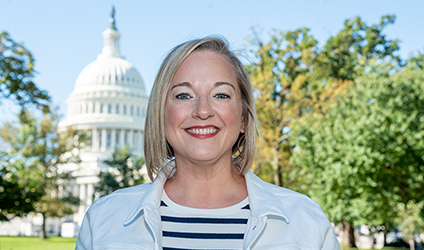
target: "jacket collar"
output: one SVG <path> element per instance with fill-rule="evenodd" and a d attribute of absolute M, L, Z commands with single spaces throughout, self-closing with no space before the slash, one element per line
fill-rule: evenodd
<path fill-rule="evenodd" d="M 157 210 L 160 206 L 160 202 L 165 182 L 168 179 L 165 171 L 161 170 L 153 182 L 149 184 L 150 188 L 146 191 L 141 199 L 128 216 L 124 223 L 124 227 L 131 224 L 140 217 L 142 213 L 145 209 L 153 211 Z"/>
<path fill-rule="evenodd" d="M 281 197 L 277 196 L 269 189 L 270 185 L 262 180 L 257 176 L 250 170 L 245 174 L 247 190 L 248 190 L 249 203 L 251 216 L 256 217 L 260 217 L 268 215 L 272 215 L 284 218 L 284 219 L 289 224 L 289 219 L 285 211 L 284 206 L 281 201 Z"/>
<path fill-rule="evenodd" d="M 289 224 L 289 219 L 281 202 L 279 197 L 269 190 L 268 184 L 263 181 L 250 170 L 245 175 L 247 189 L 248 191 L 249 203 L 251 216 L 256 217 L 262 217 L 268 215 L 272 215 L 284 218 L 284 220 Z M 126 226 L 130 225 L 140 217 L 145 209 L 153 211 L 159 210 L 160 202 L 165 182 L 168 178 L 168 173 L 174 170 L 175 166 L 171 164 L 168 164 L 167 171 L 161 170 L 155 180 L 150 185 L 150 187 L 143 196 L 124 222 L 125 227 Z"/>

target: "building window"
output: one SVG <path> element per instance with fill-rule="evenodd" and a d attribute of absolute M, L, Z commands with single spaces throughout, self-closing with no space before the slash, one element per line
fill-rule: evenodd
<path fill-rule="evenodd" d="M 95 113 L 95 103 L 93 103 L 92 108 L 92 113 Z"/>
<path fill-rule="evenodd" d="M 108 132 L 107 135 L 107 147 L 110 148 L 111 146 L 111 132 Z"/>
<path fill-rule="evenodd" d="M 100 113 L 103 113 L 103 104 L 100 104 Z"/>
<path fill-rule="evenodd" d="M 112 112 L 112 106 L 110 103 L 108 106 L 108 113 L 111 114 Z"/>
<path fill-rule="evenodd" d="M 116 114 L 119 114 L 119 104 L 116 104 Z"/>
<path fill-rule="evenodd" d="M 127 145 L 128 142 L 127 141 L 128 134 L 126 130 L 124 133 L 124 145 L 123 146 Z"/>
<path fill-rule="evenodd" d="M 86 108 L 85 113 L 89 113 L 89 106 L 90 105 L 86 104 Z"/>
<path fill-rule="evenodd" d="M 126 105 L 124 105 L 123 108 L 123 114 L 126 115 Z"/>
<path fill-rule="evenodd" d="M 138 105 L 137 110 L 137 116 L 140 116 L 140 107 Z"/>
<path fill-rule="evenodd" d="M 134 109 L 133 108 L 135 107 L 131 106 L 130 109 L 130 115 L 133 116 L 134 115 L 134 111 L 133 113 Z"/>
<path fill-rule="evenodd" d="M 145 109 L 146 108 L 142 107 L 142 115 L 144 118 L 145 114 Z"/>
<path fill-rule="evenodd" d="M 119 131 L 116 131 L 115 140 L 115 144 L 117 148 L 121 147 L 119 145 Z"/>

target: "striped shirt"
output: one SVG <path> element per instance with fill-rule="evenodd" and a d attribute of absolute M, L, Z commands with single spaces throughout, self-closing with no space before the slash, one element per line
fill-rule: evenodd
<path fill-rule="evenodd" d="M 214 209 L 203 209 L 187 207 L 177 204 L 170 200 L 163 190 L 161 205 L 162 234 L 163 238 L 163 250 L 185 250 L 200 249 L 204 250 L 209 249 L 242 249 L 243 243 L 243 239 L 250 210 L 248 198 L 237 204 L 229 207 Z"/>

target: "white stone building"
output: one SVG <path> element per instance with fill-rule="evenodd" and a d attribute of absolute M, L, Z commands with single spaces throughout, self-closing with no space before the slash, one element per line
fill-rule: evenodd
<path fill-rule="evenodd" d="M 107 168 L 103 161 L 110 157 L 115 148 L 123 147 L 129 145 L 135 155 L 139 156 L 143 155 L 143 137 L 145 117 L 148 99 L 143 79 L 133 65 L 124 59 L 119 50 L 119 41 L 120 35 L 115 26 L 114 16 L 112 12 L 111 27 L 103 31 L 104 46 L 102 51 L 97 58 L 83 69 L 77 78 L 74 89 L 66 102 L 67 108 L 66 119 L 60 122 L 59 127 L 73 126 L 80 130 L 85 130 L 92 138 L 91 143 L 79 154 L 83 163 L 63 165 L 63 170 L 71 171 L 74 179 L 64 182 L 59 191 L 71 192 L 82 200 L 77 213 L 72 216 L 58 219 L 47 218 L 46 229 L 47 233 L 66 235 L 70 237 L 75 236 L 82 221 L 84 214 L 93 201 L 94 186 L 99 180 L 97 176 L 101 168 Z M 30 215 L 26 218 L 16 218 L 8 222 L 0 224 L 0 235 L 25 235 L 30 236 L 37 235 L 41 229 L 41 222 L 37 216 Z"/>
<path fill-rule="evenodd" d="M 68 112 L 65 120 L 61 122 L 59 126 L 74 126 L 80 130 L 85 130 L 92 138 L 91 144 L 80 155 L 82 163 L 78 165 L 67 165 L 66 169 L 73 172 L 76 182 L 73 186 L 73 193 L 78 194 L 82 202 L 78 212 L 74 217 L 74 221 L 80 223 L 85 212 L 92 202 L 94 186 L 98 181 L 97 175 L 101 167 L 106 168 L 103 161 L 110 157 L 115 148 L 123 147 L 128 144 L 136 155 L 141 156 L 143 152 L 143 136 L 145 117 L 148 99 L 143 80 L 133 65 L 124 59 L 119 50 L 119 41 L 120 35 L 115 27 L 113 16 L 111 27 L 103 32 L 104 44 L 102 52 L 98 55 L 97 59 L 86 66 L 79 75 L 76 81 L 74 90 L 66 102 Z"/>

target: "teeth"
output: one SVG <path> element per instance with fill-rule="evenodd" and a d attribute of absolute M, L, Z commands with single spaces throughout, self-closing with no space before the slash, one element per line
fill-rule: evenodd
<path fill-rule="evenodd" d="M 197 134 L 205 135 L 206 134 L 211 134 L 217 132 L 218 129 L 212 128 L 208 128 L 206 129 L 190 129 L 186 130 L 190 133 Z"/>

